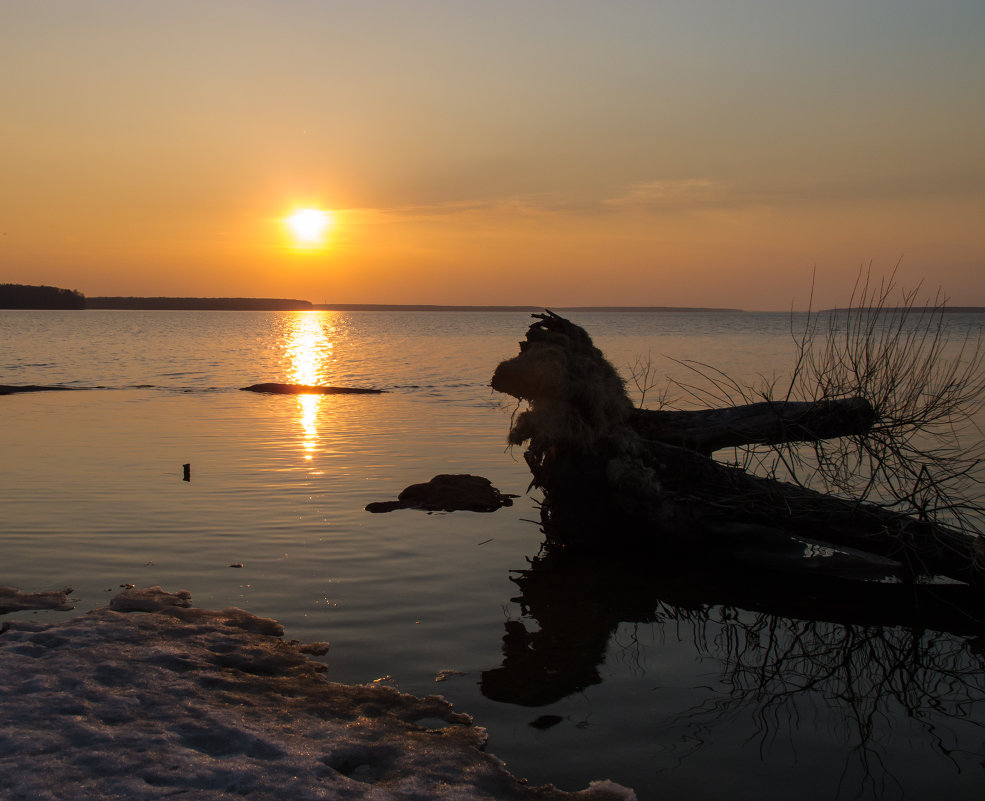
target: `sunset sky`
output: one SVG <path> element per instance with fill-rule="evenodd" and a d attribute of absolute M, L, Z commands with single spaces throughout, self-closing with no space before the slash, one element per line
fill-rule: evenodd
<path fill-rule="evenodd" d="M 273 296 L 342 303 L 728 306 L 764 310 L 806 306 L 816 268 L 815 306 L 843 304 L 861 266 L 886 274 L 899 262 L 899 281 L 944 290 L 953 305 L 985 305 L 985 3 L 980 0 L 747 0 L 641 2 L 558 0 L 0 0 L 0 282 L 51 284 L 95 295 Z M 324 237 L 299 240 L 284 220 L 300 208 L 328 212 Z"/>

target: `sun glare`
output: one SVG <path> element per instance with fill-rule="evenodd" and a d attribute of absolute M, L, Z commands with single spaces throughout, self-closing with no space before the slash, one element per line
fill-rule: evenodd
<path fill-rule="evenodd" d="M 291 216 L 287 217 L 285 221 L 293 236 L 295 243 L 302 247 L 313 247 L 323 244 L 328 230 L 331 225 L 332 217 L 328 211 L 306 208 L 294 212 Z"/>
<path fill-rule="evenodd" d="M 284 345 L 289 361 L 289 377 L 292 382 L 308 385 L 324 384 L 328 380 L 327 371 L 332 358 L 333 343 L 330 334 L 333 329 L 327 322 L 330 318 L 319 312 L 297 312 L 290 319 Z M 318 418 L 325 396 L 314 394 L 298 394 L 297 399 L 299 411 L 299 421 L 303 430 L 302 444 L 305 461 L 312 461 L 319 448 Z"/>

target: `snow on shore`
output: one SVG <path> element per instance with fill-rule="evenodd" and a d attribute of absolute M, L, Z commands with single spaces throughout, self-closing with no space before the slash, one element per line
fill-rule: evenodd
<path fill-rule="evenodd" d="M 504 799 L 554 801 L 631 801 L 633 792 L 605 780 L 575 794 L 549 787 L 532 788 L 513 778 L 499 760 L 482 750 L 486 733 L 436 695 L 420 699 L 383 686 L 336 684 L 323 678 L 324 666 L 305 657 L 326 647 L 283 641 L 281 625 L 237 609 L 205 610 L 191 607 L 188 593 L 167 593 L 157 587 L 120 593 L 108 607 L 59 623 L 3 622 L 0 632 L 0 797 L 14 801 L 117 799 L 132 801 L 169 798 L 197 801 L 232 798 L 309 800 L 322 799 Z M 8 593 L 9 605 L 31 609 L 28 594 Z"/>

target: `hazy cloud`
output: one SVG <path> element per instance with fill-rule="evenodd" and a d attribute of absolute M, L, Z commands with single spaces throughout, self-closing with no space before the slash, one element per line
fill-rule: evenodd
<path fill-rule="evenodd" d="M 729 195 L 726 186 L 722 183 L 706 179 L 693 178 L 687 179 L 655 180 L 635 183 L 630 185 L 623 194 L 603 200 L 603 204 L 612 207 L 632 207 L 666 209 L 686 209 L 696 207 L 718 206 L 727 202 Z"/>

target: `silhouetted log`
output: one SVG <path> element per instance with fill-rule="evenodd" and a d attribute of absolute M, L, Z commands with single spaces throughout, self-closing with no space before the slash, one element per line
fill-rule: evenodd
<path fill-rule="evenodd" d="M 379 394 L 385 391 L 380 389 L 297 384 L 279 383 L 260 383 L 241 388 L 244 391 L 277 394 Z"/>
<path fill-rule="evenodd" d="M 982 566 L 985 562 L 985 543 L 980 539 L 946 526 L 908 516 L 870 504 L 839 498 L 776 480 L 760 477 L 675 446 L 655 444 L 653 454 L 665 468 L 659 472 L 663 498 L 674 510 L 673 525 L 701 532 L 708 546 L 730 549 L 747 561 L 756 559 L 753 544 L 767 555 L 791 537 L 806 537 L 820 544 L 857 550 L 895 561 L 895 568 L 888 567 L 883 575 L 907 580 L 922 576 L 942 575 L 957 580 L 985 586 Z M 866 578 L 877 578 L 877 567 L 865 565 Z M 791 559 L 788 569 L 810 568 L 810 563 L 797 564 Z"/>
<path fill-rule="evenodd" d="M 649 548 L 668 553 L 704 551 L 739 556 L 751 541 L 773 560 L 795 567 L 794 560 L 775 555 L 809 550 L 800 537 L 889 559 L 885 575 L 903 577 L 941 575 L 984 586 L 985 547 L 981 538 L 874 506 L 827 495 L 745 472 L 705 456 L 728 436 L 730 444 L 771 440 L 786 430 L 791 439 L 856 434 L 872 421 L 866 402 L 853 399 L 824 407 L 768 406 L 780 412 L 778 423 L 736 424 L 731 408 L 683 415 L 688 432 L 659 431 L 669 418 L 639 414 L 626 394 L 622 379 L 583 329 L 550 312 L 536 315 L 517 357 L 499 364 L 492 380 L 493 388 L 530 402 L 527 410 L 516 416 L 508 440 L 513 444 L 528 443 L 524 456 L 536 486 L 543 489 L 542 516 L 549 545 L 582 548 Z M 741 421 L 763 416 L 766 409 L 757 403 L 738 414 Z M 707 438 L 696 432 L 698 421 L 708 422 L 712 432 Z M 879 568 L 867 562 L 862 571 L 870 574 Z M 697 450 L 674 442 L 700 443 Z"/>
<path fill-rule="evenodd" d="M 862 397 L 819 402 L 769 401 L 727 408 L 689 411 L 639 410 L 630 422 L 634 429 L 644 437 L 688 448 L 707 455 L 724 448 L 755 444 L 771 444 L 817 440 L 863 434 L 870 430 L 876 415 L 870 403 Z"/>

